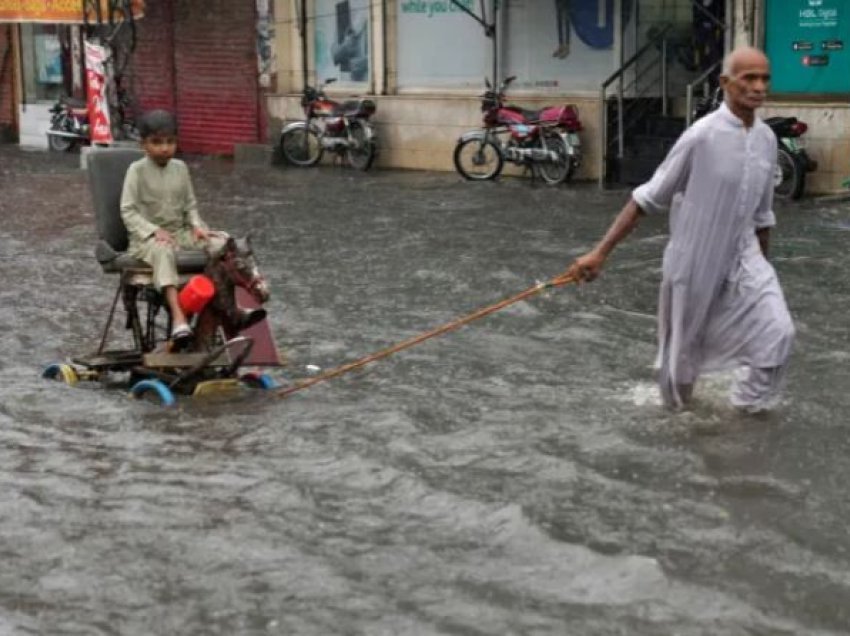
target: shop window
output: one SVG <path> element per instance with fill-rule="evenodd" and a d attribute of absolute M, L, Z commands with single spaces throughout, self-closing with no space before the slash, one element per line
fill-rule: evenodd
<path fill-rule="evenodd" d="M 482 86 L 484 77 L 490 75 L 492 64 L 492 41 L 485 36 L 482 26 L 448 0 L 397 0 L 397 83 L 399 88 L 434 87 L 461 88 L 472 87 L 477 89 Z M 479 13 L 479 3 L 472 0 L 459 0 L 474 13 Z"/>
<path fill-rule="evenodd" d="M 628 26 L 634 13 L 632 0 L 500 0 L 498 18 L 502 26 L 499 46 L 503 76 L 517 75 L 514 87 L 541 91 L 587 90 L 598 91 L 600 83 L 616 68 L 615 51 L 615 13 L 623 5 L 623 16 Z M 480 87 L 484 78 L 492 73 L 493 43 L 485 35 L 483 27 L 449 0 L 397 0 L 398 16 L 397 40 L 398 84 L 400 88 L 429 87 Z M 478 0 L 457 0 L 475 14 L 481 13 Z M 632 46 L 634 38 L 630 35 L 627 45 Z"/>
<path fill-rule="evenodd" d="M 515 75 L 519 78 L 513 85 L 518 88 L 524 87 L 538 91 L 550 89 L 557 91 L 598 91 L 600 85 L 618 65 L 615 56 L 615 12 L 621 4 L 613 0 L 508 0 L 504 4 L 507 10 L 505 36 L 503 46 L 505 75 Z M 623 15 L 627 28 L 631 17 L 631 2 L 625 1 Z"/>
<path fill-rule="evenodd" d="M 41 101 L 54 101 L 67 92 L 66 87 L 68 81 L 70 61 L 68 27 L 55 25 L 29 24 L 21 24 L 22 72 L 25 101 L 30 103 Z"/>
<path fill-rule="evenodd" d="M 371 24 L 370 0 L 315 0 L 315 40 L 314 49 L 317 78 L 320 83 L 329 78 L 337 78 L 337 85 L 353 87 L 357 90 L 366 90 L 371 76 L 370 34 Z"/>
<path fill-rule="evenodd" d="M 850 5 L 846 0 L 768 0 L 766 4 L 765 38 L 766 50 L 772 65 L 772 89 L 773 93 L 850 94 Z"/>

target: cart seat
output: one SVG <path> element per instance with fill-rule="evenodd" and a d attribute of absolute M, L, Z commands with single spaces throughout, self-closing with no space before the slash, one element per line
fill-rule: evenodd
<path fill-rule="evenodd" d="M 133 148 L 93 148 L 87 158 L 89 181 L 96 221 L 98 240 L 95 250 L 95 256 L 103 271 L 109 273 L 118 273 L 129 269 L 150 270 L 149 265 L 127 254 L 128 234 L 121 217 L 120 203 L 124 177 L 130 164 L 144 156 L 141 150 Z M 179 274 L 190 274 L 204 271 L 208 255 L 202 250 L 178 250 L 177 255 L 177 268 Z"/>

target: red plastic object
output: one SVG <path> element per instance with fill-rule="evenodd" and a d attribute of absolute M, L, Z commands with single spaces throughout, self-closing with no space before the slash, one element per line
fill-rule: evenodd
<path fill-rule="evenodd" d="M 180 291 L 178 296 L 181 307 L 186 314 L 196 314 L 203 310 L 206 305 L 213 297 L 215 293 L 215 287 L 213 281 L 205 275 L 197 275 L 192 277 Z"/>

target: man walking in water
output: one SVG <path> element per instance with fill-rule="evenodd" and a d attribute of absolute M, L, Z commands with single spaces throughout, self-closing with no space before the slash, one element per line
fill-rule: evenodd
<path fill-rule="evenodd" d="M 670 238 L 664 252 L 658 316 L 659 349 L 656 364 L 662 396 L 666 405 L 681 408 L 688 400 L 699 373 L 739 367 L 741 372 L 732 389 L 731 403 L 752 413 L 772 406 L 778 398 L 794 338 L 794 328 L 775 271 L 766 258 L 770 228 L 775 224 L 773 204 L 773 176 L 778 146 L 773 131 L 754 114 L 764 101 L 770 78 L 767 56 L 757 49 L 742 46 L 725 56 L 720 80 L 726 99 L 719 109 L 700 120 L 682 134 L 651 180 L 636 189 L 601 241 L 591 251 L 575 260 L 567 272 L 582 280 L 594 280 L 614 247 L 633 230 L 642 216 L 670 210 Z"/>

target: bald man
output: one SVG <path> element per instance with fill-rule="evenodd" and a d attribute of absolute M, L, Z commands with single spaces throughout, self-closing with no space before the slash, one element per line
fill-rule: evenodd
<path fill-rule="evenodd" d="M 634 229 L 642 216 L 670 211 L 669 223 L 670 237 L 664 252 L 658 315 L 658 355 L 655 362 L 664 403 L 675 408 L 685 405 L 700 373 L 738 368 L 739 372 L 731 393 L 732 405 L 753 413 L 774 406 L 780 394 L 795 331 L 776 273 L 766 258 L 770 228 L 775 224 L 773 205 L 773 176 L 777 153 L 775 133 L 754 114 L 765 100 L 770 78 L 769 62 L 762 51 L 744 46 L 733 51 L 725 57 L 720 81 L 725 95 L 725 103 L 684 132 L 650 180 L 636 189 L 601 241 L 589 252 L 576 259 L 566 272 L 586 281 L 596 278 L 612 249 Z"/>

